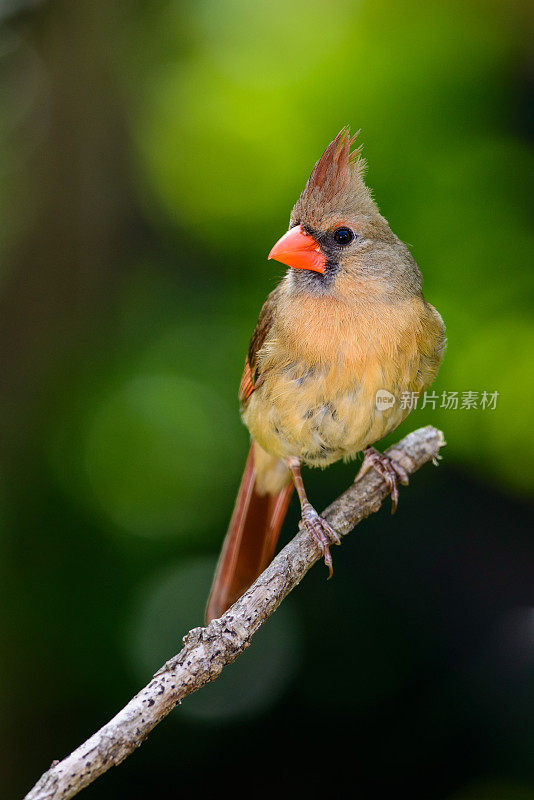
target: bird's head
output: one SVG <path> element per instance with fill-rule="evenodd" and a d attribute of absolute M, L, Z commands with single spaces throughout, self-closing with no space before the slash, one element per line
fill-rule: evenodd
<path fill-rule="evenodd" d="M 406 288 L 418 290 L 421 282 L 420 273 L 408 249 L 392 232 L 386 219 L 382 217 L 363 179 L 365 164 L 360 147 L 351 150 L 357 135 L 351 137 L 349 128 L 345 126 L 329 145 L 315 166 L 291 214 L 289 230 L 276 243 L 268 256 L 291 267 L 290 276 L 296 287 L 321 292 L 347 281 L 364 282 L 367 287 L 375 285 L 379 290 Z"/>

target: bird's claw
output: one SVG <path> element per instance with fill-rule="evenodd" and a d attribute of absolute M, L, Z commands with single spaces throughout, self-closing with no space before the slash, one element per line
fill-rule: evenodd
<path fill-rule="evenodd" d="M 320 549 L 329 572 L 328 580 L 333 576 L 333 567 L 331 554 L 329 548 L 331 544 L 339 545 L 341 542 L 340 538 L 334 530 L 315 510 L 309 503 L 302 508 L 302 517 L 298 527 L 305 528 L 311 534 Z"/>
<path fill-rule="evenodd" d="M 386 484 L 391 495 L 392 503 L 392 509 L 391 513 L 394 514 L 397 508 L 399 498 L 398 483 L 405 485 L 409 484 L 408 472 L 395 460 L 371 447 L 368 447 L 364 452 L 364 460 L 354 482 L 360 480 L 372 467 L 382 477 Z"/>

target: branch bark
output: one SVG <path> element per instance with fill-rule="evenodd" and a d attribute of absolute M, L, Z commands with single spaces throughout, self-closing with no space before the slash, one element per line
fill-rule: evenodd
<path fill-rule="evenodd" d="M 119 764 L 141 744 L 153 728 L 179 703 L 187 696 L 218 677 L 224 667 L 232 662 L 249 646 L 251 638 L 321 556 L 318 546 L 306 531 L 299 531 L 241 598 L 220 618 L 212 621 L 207 627 L 193 628 L 183 639 L 184 648 L 159 669 L 148 684 L 108 723 L 62 761 L 55 761 L 26 796 L 25 800 L 68 800 L 112 766 Z M 379 509 L 388 492 L 385 482 L 374 470 L 370 470 L 358 483 L 354 484 L 322 513 L 325 518 L 341 537 L 345 536 L 362 520 Z M 385 452 L 401 464 L 408 473 L 413 473 L 429 460 L 437 463 L 440 449 L 445 443 L 441 432 L 430 426 L 414 431 Z"/>

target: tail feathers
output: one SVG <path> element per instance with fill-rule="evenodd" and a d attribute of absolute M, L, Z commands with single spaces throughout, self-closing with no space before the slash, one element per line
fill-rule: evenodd
<path fill-rule="evenodd" d="M 246 590 L 271 561 L 292 494 L 293 486 L 290 481 L 276 492 L 263 494 L 258 491 L 258 483 L 263 484 L 265 480 L 259 481 L 255 464 L 254 452 L 257 446 L 252 442 L 230 524 L 223 546 L 215 574 L 206 610 L 206 621 L 208 622 L 224 613 Z"/>

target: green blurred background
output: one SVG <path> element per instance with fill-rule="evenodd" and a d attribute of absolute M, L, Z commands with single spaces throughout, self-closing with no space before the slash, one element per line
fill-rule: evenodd
<path fill-rule="evenodd" d="M 393 230 L 409 244 L 425 275 L 425 293 L 447 322 L 449 344 L 436 391 L 499 391 L 496 410 L 417 410 L 392 438 L 428 422 L 443 428 L 448 444 L 439 470 L 427 467 L 413 479 L 394 518 L 384 508 L 334 553 L 335 579 L 317 566 L 266 626 L 246 654 L 217 681 L 174 711 L 136 754 L 85 791 L 88 799 L 182 797 L 185 792 L 250 796 L 260 791 L 385 797 L 402 790 L 415 800 L 533 800 L 534 610 L 532 526 L 533 268 L 532 204 L 534 47 L 528 6 L 522 2 L 389 0 L 140 2 L 3 0 L 0 4 L 0 351 L 2 447 L 0 454 L 0 776 L 2 797 L 21 797 L 53 759 L 64 756 L 113 715 L 179 646 L 184 631 L 200 622 L 215 560 L 228 522 L 248 444 L 235 399 L 245 351 L 262 302 L 284 271 L 267 258 L 316 159 L 344 123 L 361 129 L 370 185 Z M 312 500 L 321 509 L 351 482 L 356 464 L 305 475 Z M 282 538 L 290 537 L 299 515 L 293 505 Z"/>

